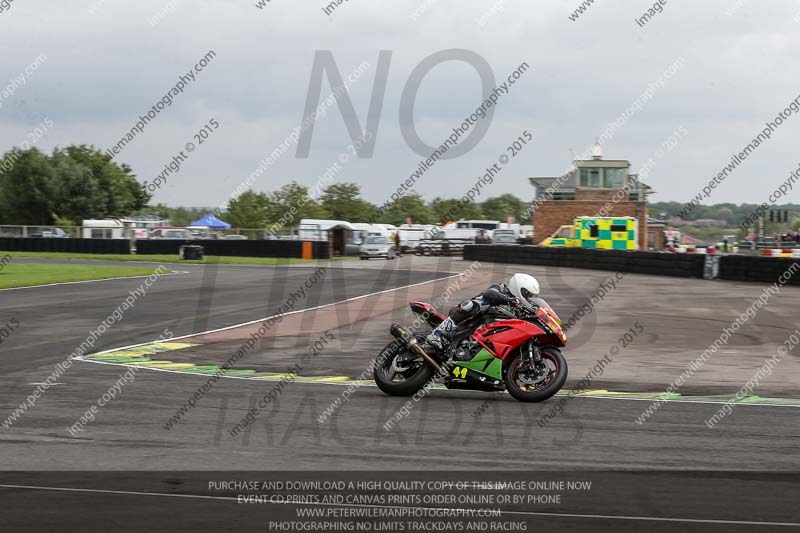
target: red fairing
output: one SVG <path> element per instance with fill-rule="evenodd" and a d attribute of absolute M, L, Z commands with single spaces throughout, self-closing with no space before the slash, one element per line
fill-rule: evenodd
<path fill-rule="evenodd" d="M 448 317 L 439 312 L 431 305 L 427 303 L 418 301 L 411 301 L 409 304 L 413 312 L 421 315 L 428 312 L 429 317 L 428 322 L 434 327 L 435 327 Z"/>
<path fill-rule="evenodd" d="M 554 343 L 552 335 L 542 329 L 536 325 L 524 320 L 513 319 L 495 322 L 479 328 L 473 335 L 476 341 L 498 358 L 503 360 L 517 348 L 532 338 L 539 338 L 542 345 L 560 345 L 560 343 Z"/>
<path fill-rule="evenodd" d="M 427 303 L 423 302 L 416 301 L 412 301 L 409 305 L 413 308 L 418 308 L 442 319 L 446 319 L 447 317 L 439 312 L 431 305 Z"/>

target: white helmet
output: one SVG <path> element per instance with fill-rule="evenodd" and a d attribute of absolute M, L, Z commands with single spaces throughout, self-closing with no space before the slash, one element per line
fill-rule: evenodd
<path fill-rule="evenodd" d="M 538 280 L 534 277 L 528 274 L 520 273 L 516 273 L 511 278 L 508 284 L 508 288 L 511 293 L 522 302 L 530 307 L 534 298 L 538 297 L 540 290 L 540 286 Z"/>

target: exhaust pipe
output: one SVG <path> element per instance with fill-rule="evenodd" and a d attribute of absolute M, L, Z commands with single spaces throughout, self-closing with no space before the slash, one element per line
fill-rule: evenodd
<path fill-rule="evenodd" d="M 426 360 L 438 373 L 441 373 L 442 369 L 441 365 L 423 349 L 416 337 L 414 336 L 397 323 L 393 323 L 390 329 L 390 333 L 399 341 Z"/>
<path fill-rule="evenodd" d="M 404 346 L 407 346 L 410 340 L 414 337 L 398 323 L 393 323 L 390 327 L 390 334 L 398 340 L 402 342 Z"/>
<path fill-rule="evenodd" d="M 413 338 L 408 344 L 411 349 L 421 356 L 430 364 L 431 364 L 438 374 L 442 374 L 442 369 L 441 365 L 432 358 L 420 345 L 416 338 Z"/>

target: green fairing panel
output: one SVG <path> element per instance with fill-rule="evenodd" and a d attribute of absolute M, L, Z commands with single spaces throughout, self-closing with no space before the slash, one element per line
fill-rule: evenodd
<path fill-rule="evenodd" d="M 498 380 L 502 380 L 502 361 L 494 356 L 485 349 L 481 349 L 471 360 L 466 362 L 460 361 L 455 362 L 455 365 L 472 370 Z"/>

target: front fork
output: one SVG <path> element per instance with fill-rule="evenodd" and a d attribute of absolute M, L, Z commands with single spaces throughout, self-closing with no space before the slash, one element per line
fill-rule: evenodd
<path fill-rule="evenodd" d="M 527 353 L 529 360 L 531 364 L 531 368 L 538 368 L 542 361 L 541 348 L 535 344 L 534 339 L 530 339 L 527 344 Z"/>

